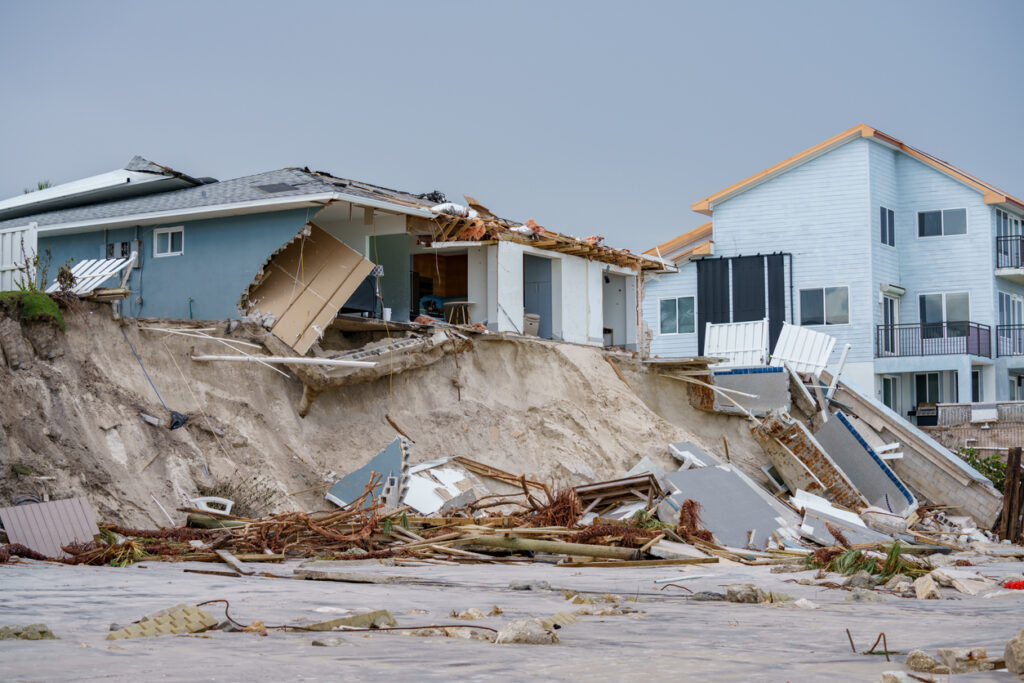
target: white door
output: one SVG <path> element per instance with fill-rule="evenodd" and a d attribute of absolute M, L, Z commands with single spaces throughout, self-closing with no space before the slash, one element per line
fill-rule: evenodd
<path fill-rule="evenodd" d="M 26 274 L 24 267 L 26 260 L 31 261 L 37 252 L 37 231 L 35 222 L 28 225 L 4 230 L 0 230 L 0 291 L 17 290 L 26 276 L 33 280 L 36 276 L 34 269 Z"/>

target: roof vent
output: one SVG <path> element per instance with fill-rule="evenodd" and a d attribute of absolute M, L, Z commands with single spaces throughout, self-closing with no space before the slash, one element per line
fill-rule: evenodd
<path fill-rule="evenodd" d="M 273 184 L 256 185 L 252 187 L 266 193 L 278 193 L 291 191 L 296 189 L 295 186 L 285 183 L 271 183 Z"/>

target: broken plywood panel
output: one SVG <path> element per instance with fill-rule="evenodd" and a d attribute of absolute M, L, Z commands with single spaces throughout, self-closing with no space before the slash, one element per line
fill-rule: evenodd
<path fill-rule="evenodd" d="M 300 354 L 305 354 L 323 333 L 340 309 L 373 268 L 373 264 L 336 238 L 312 223 L 308 223 L 299 234 L 270 257 L 242 297 L 242 307 L 247 313 L 262 319 L 274 335 Z"/>

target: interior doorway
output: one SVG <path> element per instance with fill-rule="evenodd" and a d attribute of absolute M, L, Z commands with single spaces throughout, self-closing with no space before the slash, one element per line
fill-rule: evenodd
<path fill-rule="evenodd" d="M 524 313 L 529 314 L 535 314 L 539 316 L 538 337 L 552 339 L 552 317 L 553 313 L 552 298 L 552 263 L 550 259 L 524 254 L 523 259 L 523 283 Z"/>

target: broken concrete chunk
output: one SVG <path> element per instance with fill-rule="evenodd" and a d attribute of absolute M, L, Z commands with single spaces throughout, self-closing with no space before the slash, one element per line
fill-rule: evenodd
<path fill-rule="evenodd" d="M 984 648 L 941 648 L 936 651 L 938 658 L 944 662 L 949 668 L 950 672 L 954 674 L 976 672 L 991 670 L 995 668 L 994 662 L 990 661 Z"/>
<path fill-rule="evenodd" d="M 884 588 L 888 590 L 898 590 L 897 586 L 902 583 L 912 583 L 913 579 L 904 574 L 895 574 L 888 579 L 884 585 Z"/>
<path fill-rule="evenodd" d="M 23 640 L 40 640 L 57 639 L 50 629 L 43 623 L 36 623 L 23 626 L 19 625 L 9 625 L 0 627 L 0 640 L 18 639 Z"/>
<path fill-rule="evenodd" d="M 328 631 L 343 628 L 378 628 L 390 626 L 394 626 L 398 623 L 388 610 L 375 610 L 367 613 L 320 622 L 304 627 L 303 630 L 320 631 Z"/>
<path fill-rule="evenodd" d="M 883 599 L 881 595 L 869 589 L 859 588 L 854 588 L 852 592 L 846 597 L 846 602 L 881 602 Z"/>
<path fill-rule="evenodd" d="M 727 601 L 727 596 L 721 593 L 708 591 L 699 591 L 690 596 L 690 600 L 701 601 Z"/>
<path fill-rule="evenodd" d="M 921 650 L 913 650 L 908 654 L 905 662 L 908 668 L 915 672 L 924 673 L 945 674 L 949 674 L 949 667 Z"/>
<path fill-rule="evenodd" d="M 737 584 L 727 587 L 726 600 L 730 602 L 741 603 L 762 603 L 768 600 L 767 594 L 762 590 L 752 584 Z"/>
<path fill-rule="evenodd" d="M 452 614 L 453 618 L 464 620 L 472 620 L 481 619 L 485 617 L 484 613 L 480 610 L 476 608 L 470 608 L 459 613 L 456 613 L 453 609 Z"/>
<path fill-rule="evenodd" d="M 1024 675 L 1024 629 L 1008 641 L 1004 651 L 1004 658 L 1007 669 L 1009 673 L 1020 675 Z"/>
<path fill-rule="evenodd" d="M 794 607 L 802 609 L 818 609 L 818 605 L 812 601 L 805 598 L 797 599 L 793 604 Z"/>
<path fill-rule="evenodd" d="M 555 644 L 560 641 L 554 630 L 546 629 L 536 619 L 521 619 L 510 622 L 499 631 L 495 640 L 496 644 Z"/>
<path fill-rule="evenodd" d="M 909 683 L 915 680 L 906 672 L 902 671 L 887 671 L 882 673 L 878 683 Z"/>
<path fill-rule="evenodd" d="M 937 584 L 930 574 L 919 577 L 914 581 L 913 586 L 917 599 L 921 600 L 926 599 L 941 599 L 941 593 Z"/>
<path fill-rule="evenodd" d="M 874 587 L 876 582 L 875 577 L 865 570 L 861 570 L 851 576 L 843 582 L 843 586 L 854 589 L 869 589 Z"/>
<path fill-rule="evenodd" d="M 545 581 L 531 581 L 517 580 L 509 583 L 508 588 L 512 590 L 531 591 L 548 590 L 552 589 L 549 583 Z"/>

